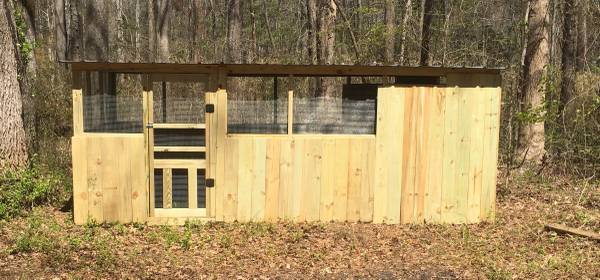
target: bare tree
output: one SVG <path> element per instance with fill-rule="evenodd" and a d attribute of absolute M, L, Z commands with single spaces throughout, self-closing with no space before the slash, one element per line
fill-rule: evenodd
<path fill-rule="evenodd" d="M 412 16 L 412 0 L 406 0 L 405 7 L 405 13 L 402 22 L 400 30 L 401 34 L 400 51 L 400 63 L 403 65 L 407 63 L 406 50 L 407 46 L 406 41 L 406 36 L 407 32 L 408 24 L 409 21 Z"/>
<path fill-rule="evenodd" d="M 395 30 L 396 26 L 395 21 L 395 1 L 391 0 L 385 0 L 385 23 L 386 29 L 385 46 L 384 59 L 387 64 L 392 64 L 394 60 L 395 46 Z"/>
<path fill-rule="evenodd" d="M 228 4 L 228 20 L 227 43 L 227 63 L 241 63 L 242 59 L 241 52 L 241 36 L 242 28 L 240 10 L 240 0 L 230 0 Z"/>
<path fill-rule="evenodd" d="M 16 48 L 16 44 L 12 24 L 11 12 L 8 6 L 5 6 L 5 1 L 0 1 L 0 53 L 4 54 L 0 57 L 0 89 L 0 121 L 0 162 L 0 169 L 7 168 L 18 168 L 23 167 L 27 164 L 28 160 L 26 136 L 22 116 L 22 95 L 18 79 L 18 71 L 17 58 L 19 54 Z"/>
<path fill-rule="evenodd" d="M 572 27 L 576 26 L 575 12 L 576 6 L 575 0 L 565 0 L 564 5 L 563 23 L 562 54 L 561 62 L 562 68 L 562 79 L 560 101 L 559 108 L 561 112 L 574 95 L 575 87 L 576 57 L 577 29 Z"/>
<path fill-rule="evenodd" d="M 306 0 L 307 20 L 307 28 L 308 40 L 307 46 L 308 46 L 307 50 L 310 64 L 314 64 L 317 63 L 317 36 L 318 32 L 317 21 L 317 4 L 316 0 Z"/>
<path fill-rule="evenodd" d="M 429 65 L 430 49 L 431 25 L 433 4 L 433 0 L 422 0 L 421 13 L 421 21 L 420 28 L 421 26 L 420 39 L 420 56 L 419 65 Z"/>
<path fill-rule="evenodd" d="M 67 31 L 65 9 L 65 0 L 56 0 L 54 4 L 55 4 L 55 25 L 56 47 L 55 51 L 56 53 L 56 58 L 59 60 L 65 60 L 67 55 Z"/>
<path fill-rule="evenodd" d="M 109 16 L 106 4 L 104 1 L 85 1 L 85 12 L 84 19 L 85 17 L 84 31 L 84 48 L 85 58 L 93 60 L 104 61 L 108 61 L 109 39 L 109 33 L 107 20 Z"/>
<path fill-rule="evenodd" d="M 577 38 L 576 63 L 576 67 L 577 71 L 583 71 L 585 66 L 587 53 L 587 17 L 589 9 L 589 5 L 588 0 L 577 0 Z"/>
<path fill-rule="evenodd" d="M 156 29 L 157 54 L 158 62 L 168 62 L 170 57 L 169 44 L 169 19 L 170 1 L 166 0 L 154 0 L 154 20 L 156 21 L 154 25 Z"/>
<path fill-rule="evenodd" d="M 523 101 L 524 109 L 534 113 L 544 105 L 544 97 L 545 93 L 542 79 L 545 71 L 544 67 L 549 63 L 549 48 L 548 44 L 549 36 L 549 0 L 529 0 L 529 11 L 527 41 L 526 52 L 524 61 L 523 82 Z M 535 121 L 522 124 L 519 133 L 518 154 L 524 157 L 524 160 L 534 164 L 540 164 L 545 153 L 545 140 L 544 121 L 535 119 Z"/>
<path fill-rule="evenodd" d="M 317 23 L 318 28 L 317 45 L 318 52 L 317 53 L 317 59 L 318 63 L 324 65 L 324 64 L 329 65 L 334 63 L 334 57 L 335 53 L 334 49 L 335 43 L 335 22 L 337 14 L 337 6 L 334 0 L 321 0 L 319 3 L 319 8 L 320 14 Z M 330 79 L 321 78 L 316 82 L 318 83 L 317 90 L 317 95 L 320 96 L 330 97 L 334 95 L 334 89 Z"/>
<path fill-rule="evenodd" d="M 78 61 L 81 60 L 83 52 L 83 15 L 83 5 L 80 0 L 70 0 L 69 3 L 69 15 L 70 21 L 68 30 L 67 35 L 67 53 L 66 57 L 70 60 Z"/>

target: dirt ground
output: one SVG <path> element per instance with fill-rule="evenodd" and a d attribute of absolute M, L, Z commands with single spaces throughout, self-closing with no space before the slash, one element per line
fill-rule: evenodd
<path fill-rule="evenodd" d="M 499 180 L 496 222 L 473 225 L 377 225 L 370 224 L 322 223 L 297 224 L 285 223 L 271 224 L 267 223 L 229 224 L 220 223 L 194 224 L 179 227 L 134 225 L 89 225 L 82 227 L 73 225 L 70 215 L 49 207 L 36 208 L 26 216 L 8 221 L 0 221 L 0 278 L 49 279 L 93 278 L 214 279 L 268 279 L 330 279 L 367 278 L 392 279 L 600 279 L 600 243 L 584 238 L 557 234 L 543 230 L 544 223 L 561 223 L 586 230 L 600 231 L 600 187 L 597 182 L 571 180 L 526 174 Z"/>

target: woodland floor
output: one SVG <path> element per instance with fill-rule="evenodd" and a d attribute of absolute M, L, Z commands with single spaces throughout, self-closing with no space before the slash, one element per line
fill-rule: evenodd
<path fill-rule="evenodd" d="M 219 223 L 195 224 L 178 227 L 153 227 L 142 225 L 90 225 L 82 227 L 73 225 L 69 213 L 63 213 L 50 207 L 36 208 L 26 216 L 8 221 L 0 221 L 0 278 L 51 279 L 76 278 L 160 278 L 164 279 L 233 278 L 271 278 L 294 279 L 298 278 L 461 279 L 485 278 L 496 279 L 600 279 L 600 243 L 585 238 L 556 234 L 542 230 L 545 223 L 560 223 L 589 230 L 600 231 L 600 186 L 596 183 L 528 175 L 520 175 L 509 180 L 499 179 L 496 222 L 465 226 L 424 225 L 412 226 L 330 223 L 291 224 L 287 223 L 270 223 L 228 224 Z"/>

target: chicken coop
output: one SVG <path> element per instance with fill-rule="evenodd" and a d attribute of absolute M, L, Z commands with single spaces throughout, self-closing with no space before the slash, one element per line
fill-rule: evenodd
<path fill-rule="evenodd" d="M 258 221 L 412 223 L 474 223 L 494 219 L 500 114 L 501 80 L 499 69 L 383 66 L 313 65 L 188 64 L 69 62 L 72 71 L 73 126 L 72 149 L 74 220 L 76 224 L 95 222 L 137 222 L 153 224 L 181 224 L 187 221 Z"/>

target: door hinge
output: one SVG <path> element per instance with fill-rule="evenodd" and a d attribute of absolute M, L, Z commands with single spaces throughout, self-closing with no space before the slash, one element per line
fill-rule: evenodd
<path fill-rule="evenodd" d="M 205 108 L 205 112 L 208 113 L 214 113 L 214 104 L 206 104 Z"/>
<path fill-rule="evenodd" d="M 215 184 L 215 180 L 212 178 L 207 178 L 205 184 L 206 187 L 209 188 L 215 187 L 214 186 Z"/>

